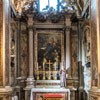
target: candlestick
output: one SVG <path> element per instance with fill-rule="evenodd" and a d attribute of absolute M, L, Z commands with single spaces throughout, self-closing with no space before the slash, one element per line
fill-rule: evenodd
<path fill-rule="evenodd" d="M 39 71 L 37 71 L 37 80 L 39 80 Z"/>
<path fill-rule="evenodd" d="M 37 67 L 36 65 L 37 68 L 37 72 L 39 70 L 38 63 L 37 61 Z"/>
<path fill-rule="evenodd" d="M 43 80 L 45 80 L 45 72 L 43 72 Z"/>

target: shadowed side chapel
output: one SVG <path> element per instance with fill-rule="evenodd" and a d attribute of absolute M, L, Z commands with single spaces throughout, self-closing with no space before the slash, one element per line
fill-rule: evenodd
<path fill-rule="evenodd" d="M 100 28 L 100 11 L 99 6 L 100 0 L 0 0 L 0 100 L 100 100 L 100 55 L 100 38 L 99 34 Z"/>

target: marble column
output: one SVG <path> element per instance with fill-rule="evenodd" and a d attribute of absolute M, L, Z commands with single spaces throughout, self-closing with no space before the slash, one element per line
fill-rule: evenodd
<path fill-rule="evenodd" d="M 83 89 L 83 79 L 84 81 L 83 72 L 84 70 L 83 69 L 82 62 L 83 64 L 82 55 L 82 31 L 80 25 L 81 27 L 82 22 L 80 21 L 79 20 L 78 27 L 78 70 L 79 84 L 79 88 Z"/>
<path fill-rule="evenodd" d="M 27 86 L 30 88 L 34 87 L 34 80 L 35 82 L 33 75 L 33 16 L 32 15 L 28 15 L 28 27 L 29 33 L 28 31 L 29 37 L 29 76 L 26 81 L 27 81 Z"/>
<path fill-rule="evenodd" d="M 70 59 L 70 29 L 71 25 L 70 16 L 69 16 L 67 17 L 66 18 L 66 22 L 65 20 L 66 28 L 66 70 L 68 70 L 68 74 L 67 72 L 69 78 L 70 76 L 71 78 L 71 72 Z"/>
<path fill-rule="evenodd" d="M 31 29 L 29 29 L 29 77 L 32 78 L 33 78 L 33 30 Z"/>
<path fill-rule="evenodd" d="M 89 92 L 90 98 L 90 100 L 100 100 L 100 7 L 99 3 L 100 5 L 100 0 L 91 0 L 91 5 L 90 9 L 91 13 L 90 12 L 91 20 L 90 18 L 91 22 L 90 28 L 91 30 L 91 67 L 92 71 L 91 69 L 92 77 L 91 88 Z"/>
<path fill-rule="evenodd" d="M 91 23 L 90 28 L 91 26 L 90 30 L 91 28 L 91 60 L 92 74 L 92 88 L 98 87 L 100 90 L 100 7 L 99 6 L 100 0 L 91 0 Z"/>

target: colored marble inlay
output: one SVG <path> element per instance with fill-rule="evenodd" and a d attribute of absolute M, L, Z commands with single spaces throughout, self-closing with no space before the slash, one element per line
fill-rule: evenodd
<path fill-rule="evenodd" d="M 77 45 L 78 41 L 77 35 L 72 35 L 75 34 L 75 31 L 71 31 L 74 33 L 71 35 L 71 64 L 72 68 L 71 69 L 72 77 L 78 77 L 78 73 L 77 62 L 77 47 L 78 49 Z"/>
<path fill-rule="evenodd" d="M 21 36 L 21 75 L 27 77 L 28 71 L 28 66 L 27 68 L 28 64 L 28 61 L 27 63 L 28 59 L 27 57 L 28 55 L 27 51 L 28 52 L 27 42 L 28 44 L 27 40 L 28 42 L 27 38 L 27 34 L 22 33 Z"/>

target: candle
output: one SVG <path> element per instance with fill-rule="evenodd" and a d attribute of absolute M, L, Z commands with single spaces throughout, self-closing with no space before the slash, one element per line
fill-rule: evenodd
<path fill-rule="evenodd" d="M 37 71 L 38 69 L 38 61 L 37 63 Z"/>

